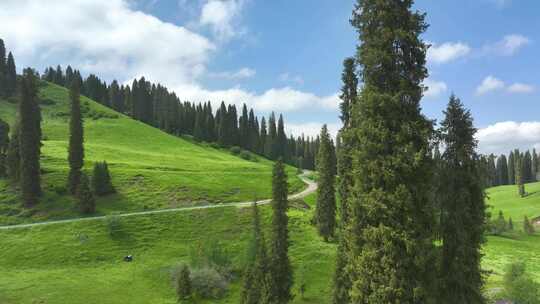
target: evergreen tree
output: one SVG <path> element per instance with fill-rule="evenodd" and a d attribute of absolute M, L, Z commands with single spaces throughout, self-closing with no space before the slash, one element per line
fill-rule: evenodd
<path fill-rule="evenodd" d="M 319 186 L 317 190 L 317 203 L 315 213 L 315 222 L 317 226 L 319 234 L 323 237 L 325 241 L 334 236 L 334 233 L 336 225 L 336 214 L 335 183 L 335 169 L 334 171 L 335 156 L 332 151 L 333 149 L 333 144 L 330 138 L 326 125 L 323 125 L 320 137 L 321 141 L 317 157 L 317 170 L 319 173 L 319 178 L 318 182 Z"/>
<path fill-rule="evenodd" d="M 95 194 L 99 196 L 115 193 L 115 190 L 112 184 L 111 177 L 109 171 L 107 161 L 97 162 L 94 165 L 91 183 L 92 183 L 92 188 Z"/>
<path fill-rule="evenodd" d="M 523 182 L 526 183 L 533 182 L 532 171 L 532 159 L 531 155 L 529 151 L 526 151 L 524 155 L 523 156 L 522 164 L 523 168 L 522 167 Z"/>
<path fill-rule="evenodd" d="M 17 78 L 15 62 L 14 58 L 11 52 L 10 52 L 7 58 L 5 81 L 6 97 L 10 97 L 16 95 Z"/>
<path fill-rule="evenodd" d="M 109 98 L 112 108 L 117 111 L 121 113 L 124 113 L 124 102 L 120 88 L 117 81 L 115 79 L 111 84 L 109 88 Z"/>
<path fill-rule="evenodd" d="M 427 76 L 426 61 L 427 46 L 419 38 L 427 27 L 424 15 L 410 10 L 414 1 L 359 0 L 353 11 L 352 25 L 356 28 L 362 42 L 359 46 L 356 61 L 362 71 L 363 90 L 354 109 L 352 118 L 355 146 L 353 157 L 354 186 L 350 200 L 351 214 L 351 231 L 347 236 L 349 243 L 349 266 L 352 283 L 351 303 L 433 303 L 434 280 L 432 266 L 435 261 L 434 234 L 434 214 L 430 197 L 433 166 L 429 141 L 432 136 L 432 123 L 421 114 L 420 102 L 424 88 L 421 84 Z"/>
<path fill-rule="evenodd" d="M 535 149 L 534 148 L 532 154 L 531 173 L 531 181 L 533 182 L 537 181 L 538 163 L 538 156 Z"/>
<path fill-rule="evenodd" d="M 515 179 L 516 175 L 515 170 L 515 164 L 514 153 L 512 150 L 509 154 L 508 161 L 508 166 L 507 164 L 508 170 L 508 183 L 512 185 L 516 184 L 516 180 Z"/>
<path fill-rule="evenodd" d="M 497 173 L 495 162 L 495 157 L 492 153 L 488 158 L 487 171 L 488 169 L 488 186 L 490 187 L 494 186 L 498 186 Z"/>
<path fill-rule="evenodd" d="M 275 165 L 273 171 L 272 198 L 272 206 L 273 212 L 269 253 L 269 269 L 267 273 L 267 285 L 265 291 L 265 295 L 263 298 L 263 303 L 274 304 L 288 303 L 293 297 L 291 291 L 293 283 L 293 277 L 292 268 L 288 256 L 289 237 L 288 234 L 288 218 L 287 213 L 288 205 L 287 196 L 288 192 L 287 177 L 283 162 L 279 159 Z"/>
<path fill-rule="evenodd" d="M 275 156 L 278 160 L 280 157 L 283 161 L 287 162 L 289 158 L 288 159 L 287 146 L 287 138 L 284 129 L 284 123 L 283 116 L 280 114 L 278 121 L 276 137 L 274 145 L 275 145 Z"/>
<path fill-rule="evenodd" d="M 337 146 L 338 154 L 338 162 L 337 166 L 338 176 L 338 192 L 340 199 L 340 237 L 337 251 L 336 264 L 336 268 L 334 276 L 333 300 L 333 304 L 349 303 L 350 299 L 351 281 L 346 267 L 349 262 L 347 258 L 349 249 L 347 245 L 348 225 L 350 216 L 349 205 L 349 194 L 352 188 L 353 180 L 351 150 L 352 152 L 351 127 L 351 119 L 352 110 L 357 99 L 357 95 L 358 79 L 355 73 L 355 65 L 354 58 L 346 58 L 343 64 L 342 80 L 343 86 L 342 86 L 340 98 L 342 102 L 340 106 L 341 112 L 340 116 L 343 126 L 338 135 L 338 139 L 341 143 Z"/>
<path fill-rule="evenodd" d="M 76 196 L 78 200 L 80 212 L 84 214 L 91 214 L 95 212 L 95 199 L 90 189 L 89 184 L 88 178 L 84 172 L 81 176 L 77 191 Z"/>
<path fill-rule="evenodd" d="M 511 231 L 514 229 L 513 222 L 511 217 L 509 217 L 508 225 L 508 229 Z"/>
<path fill-rule="evenodd" d="M 446 111 L 441 131 L 444 144 L 446 148 L 442 156 L 441 190 L 436 194 L 443 196 L 442 203 L 441 232 L 442 240 L 440 292 L 439 303 L 485 303 L 482 293 L 483 280 L 481 268 L 481 247 L 484 241 L 485 219 L 485 211 L 484 194 L 478 166 L 476 150 L 477 143 L 474 137 L 476 132 L 470 112 L 464 108 L 459 99 L 452 95 Z"/>
<path fill-rule="evenodd" d="M 518 193 L 520 197 L 524 197 L 526 194 L 524 183 L 525 183 L 524 176 L 524 167 L 523 163 L 524 156 L 520 151 L 516 149 L 514 152 L 514 161 L 515 179 L 515 183 L 518 187 Z"/>
<path fill-rule="evenodd" d="M 533 223 L 529 220 L 527 216 L 524 216 L 524 220 L 523 224 L 524 226 L 523 231 L 527 234 L 531 235 L 535 233 L 534 223 Z"/>
<path fill-rule="evenodd" d="M 19 182 L 20 180 L 20 130 L 19 123 L 16 123 L 12 132 L 11 140 L 10 140 L 6 157 L 7 159 L 7 174 L 9 178 L 10 178 L 12 182 Z"/>
<path fill-rule="evenodd" d="M 73 82 L 70 91 L 70 99 L 71 103 L 70 106 L 71 110 L 70 123 L 70 132 L 68 154 L 68 160 L 70 168 L 68 178 L 68 188 L 71 194 L 75 194 L 79 185 L 82 172 L 81 170 L 84 164 L 84 141 L 83 120 L 80 103 L 80 90 L 78 82 Z"/>
<path fill-rule="evenodd" d="M 274 160 L 276 160 L 277 152 L 277 143 L 276 145 L 277 130 L 275 116 L 276 115 L 272 112 L 269 117 L 268 122 L 268 133 L 266 137 L 266 139 L 264 151 L 264 155 L 268 158 Z"/>
<path fill-rule="evenodd" d="M 265 281 L 265 276 L 268 270 L 268 263 L 266 249 L 263 232 L 262 232 L 259 213 L 256 201 L 253 205 L 253 235 L 248 254 L 248 264 L 244 276 L 245 275 L 240 304 L 257 304 L 261 303 L 266 286 Z"/>
<path fill-rule="evenodd" d="M 179 302 L 180 301 L 190 298 L 192 294 L 192 288 L 190 275 L 190 271 L 188 266 L 184 264 L 181 268 L 178 278 L 176 280 L 176 291 Z"/>
<path fill-rule="evenodd" d="M 497 171 L 499 183 L 501 185 L 507 185 L 509 184 L 508 175 L 509 177 L 508 169 L 508 165 L 507 167 L 508 162 L 506 157 L 503 153 L 497 160 Z"/>
<path fill-rule="evenodd" d="M 20 154 L 20 178 L 22 195 L 23 201 L 26 207 L 32 207 L 38 203 L 38 199 L 41 194 L 40 175 L 40 158 L 41 136 L 41 115 L 37 97 L 37 92 L 36 77 L 34 73 L 31 69 L 26 69 L 21 82 L 21 99 L 19 103 L 19 113 L 20 129 L 19 138 L 20 144 L 19 148 Z"/>
<path fill-rule="evenodd" d="M 6 74 L 7 70 L 6 63 L 6 50 L 4 42 L 1 38 L 0 41 L 0 97 L 6 97 L 7 95 L 7 83 Z"/>
<path fill-rule="evenodd" d="M 9 136 L 9 132 L 10 128 L 8 123 L 7 123 L 1 119 L 0 120 L 0 178 L 7 177 L 8 172 L 7 167 L 8 166 L 7 159 L 8 152 L 10 143 Z"/>

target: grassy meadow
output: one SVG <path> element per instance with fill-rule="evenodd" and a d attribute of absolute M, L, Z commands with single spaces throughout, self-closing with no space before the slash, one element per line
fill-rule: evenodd
<path fill-rule="evenodd" d="M 117 113 L 85 97 L 80 97 L 85 113 L 85 171 L 90 175 L 95 161 L 107 161 L 118 193 L 97 200 L 97 214 L 170 208 L 204 204 L 212 204 L 250 200 L 256 198 L 270 198 L 272 162 L 257 156 L 254 161 L 248 161 L 233 155 L 227 150 L 217 149 L 205 144 L 200 144 L 188 139 L 176 137 Z M 22 210 L 16 190 L 4 180 L 0 181 L 0 225 L 65 218 L 78 217 L 78 211 L 73 198 L 65 193 L 68 166 L 67 159 L 69 108 L 68 92 L 65 88 L 44 82 L 40 87 L 39 94 L 41 100 L 43 137 L 42 158 L 42 183 L 45 193 L 39 206 L 31 210 Z M 0 117 L 12 125 L 15 120 L 17 105 L 0 99 Z M 289 182 L 293 193 L 302 188 L 303 184 L 296 176 L 296 169 L 288 166 Z"/>

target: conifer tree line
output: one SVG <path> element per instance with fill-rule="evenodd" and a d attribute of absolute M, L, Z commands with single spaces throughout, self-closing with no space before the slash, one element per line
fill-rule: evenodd
<path fill-rule="evenodd" d="M 492 154 L 483 158 L 482 160 L 486 173 L 485 180 L 487 187 L 503 185 L 516 185 L 534 182 L 538 181 L 537 177 L 540 172 L 539 156 L 536 151 L 536 150 L 521 152 L 518 148 L 509 152 L 508 156 L 502 154 L 498 156 Z"/>
<path fill-rule="evenodd" d="M 484 279 L 480 264 L 482 246 L 486 229 L 485 183 L 483 179 L 489 159 L 478 155 L 472 116 L 457 97 L 451 96 L 439 129 L 421 113 L 420 102 L 425 88 L 422 84 L 428 75 L 426 67 L 426 54 L 428 47 L 420 38 L 428 26 L 423 13 L 413 10 L 414 1 L 358 0 L 353 10 L 352 25 L 357 31 L 360 42 L 355 57 L 346 59 L 343 64 L 341 102 L 341 118 L 344 124 L 337 137 L 337 192 L 340 198 L 336 268 L 333 283 L 333 303 L 485 303 L 482 293 Z"/>
<path fill-rule="evenodd" d="M 186 101 L 181 101 L 177 95 L 160 84 L 151 83 L 144 78 L 136 79 L 130 85 L 121 85 L 115 80 L 109 84 L 92 74 L 84 79 L 79 71 L 68 66 L 64 72 L 61 66 L 46 68 L 41 79 L 69 88 L 74 82 L 79 85 L 81 94 L 117 111 L 174 135 L 189 135 L 200 141 L 215 142 L 224 147 L 237 146 L 273 160 L 281 159 L 286 163 L 314 171 L 319 142 L 318 138 L 287 136 L 285 132 L 285 123 L 282 115 L 277 116 L 272 112 L 268 118 L 255 116 L 253 109 L 248 109 L 245 103 L 240 110 L 234 105 L 226 105 L 223 101 L 217 109 L 213 109 L 210 102 L 198 104 Z"/>
<path fill-rule="evenodd" d="M 16 94 L 17 82 L 17 78 L 15 62 L 13 54 L 10 51 L 6 56 L 6 48 L 3 40 L 0 38 L 0 97 L 6 98 L 14 96 Z"/>

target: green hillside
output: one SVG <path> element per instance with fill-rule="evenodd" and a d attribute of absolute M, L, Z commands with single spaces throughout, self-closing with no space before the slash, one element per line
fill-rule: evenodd
<path fill-rule="evenodd" d="M 271 171 L 271 162 L 261 157 L 248 161 L 232 155 L 226 150 L 218 150 L 206 144 L 200 144 L 170 135 L 137 121 L 131 119 L 82 96 L 81 100 L 85 113 L 85 170 L 90 174 L 94 162 L 105 160 L 109 163 L 114 185 L 119 193 L 97 200 L 97 214 L 104 214 L 116 211 L 121 212 L 180 207 L 200 204 L 217 203 L 249 200 L 255 197 L 270 197 Z M 32 210 L 21 210 L 17 192 L 4 181 L 0 181 L 0 224 L 36 221 L 57 218 L 78 217 L 76 206 L 72 198 L 64 193 L 67 174 L 67 148 L 69 112 L 68 107 L 68 91 L 64 88 L 48 83 L 42 83 L 39 94 L 41 100 L 43 139 L 42 155 L 43 183 L 45 194 L 40 205 Z M 16 105 L 5 100 L 0 100 L 0 117 L 12 124 L 16 115 Z M 294 168 L 288 168 L 292 192 L 304 186 L 296 176 Z"/>
<path fill-rule="evenodd" d="M 135 216 L 122 219 L 121 233 L 113 237 L 109 235 L 105 221 L 99 220 L 0 231 L 0 303 L 163 303 L 176 303 L 171 280 L 172 269 L 183 262 L 189 262 L 193 255 L 193 249 L 202 244 L 218 243 L 232 259 L 234 268 L 238 273 L 243 268 L 248 240 L 250 236 L 251 213 L 249 208 L 226 208 Z M 312 195 L 305 199 L 311 210 L 295 203 L 289 212 L 291 237 L 290 254 L 295 273 L 294 292 L 298 294 L 299 285 L 305 283 L 306 293 L 304 300 L 297 295 L 292 303 L 306 303 L 321 304 L 330 303 L 331 287 L 336 247 L 321 240 L 311 222 L 315 197 Z M 501 237 L 489 236 L 484 251 L 483 267 L 491 272 L 488 278 L 487 292 L 501 288 L 501 276 L 505 265 L 515 259 L 524 261 L 540 283 L 540 233 L 527 237 L 519 231 Z M 540 202 L 540 196 L 531 193 L 540 189 L 540 183 L 526 185 L 531 197 L 522 199 L 518 198 L 515 186 L 500 187 L 489 189 L 491 210 L 500 210 L 510 215 L 518 204 L 524 211 L 534 215 Z M 238 276 L 229 290 L 226 298 L 202 303 L 238 303 L 241 282 Z M 271 210 L 269 206 L 262 206 L 261 211 L 267 228 L 270 220 Z M 122 262 L 122 256 L 133 253 L 135 260 L 131 263 Z M 521 211 L 515 211 L 516 219 Z M 517 223 L 516 230 L 522 229 Z"/>

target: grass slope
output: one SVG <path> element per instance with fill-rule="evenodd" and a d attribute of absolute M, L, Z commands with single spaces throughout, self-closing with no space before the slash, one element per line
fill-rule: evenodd
<path fill-rule="evenodd" d="M 90 174 L 94 162 L 105 160 L 109 163 L 114 185 L 119 193 L 98 200 L 97 213 L 104 214 L 116 211 L 120 212 L 179 207 L 196 204 L 215 203 L 249 200 L 256 196 L 267 198 L 271 193 L 270 187 L 272 163 L 259 156 L 256 161 L 247 161 L 232 155 L 227 150 L 218 150 L 203 144 L 197 144 L 188 140 L 169 135 L 149 126 L 131 119 L 82 96 L 81 102 L 87 108 L 85 122 L 85 170 Z M 73 198 L 60 191 L 65 187 L 68 169 L 67 158 L 68 122 L 69 117 L 68 100 L 68 91 L 64 88 L 48 83 L 42 83 L 39 94 L 42 101 L 42 113 L 43 145 L 42 150 L 43 186 L 46 192 L 39 207 L 33 210 L 21 210 L 17 191 L 8 185 L 6 181 L 0 181 L 0 224 L 4 224 L 62 218 L 77 217 L 78 213 Z M 13 125 L 16 115 L 16 105 L 0 99 L 0 117 Z M 303 183 L 295 176 L 293 168 L 288 167 L 292 192 L 303 187 Z M 95 120 L 90 116 L 103 116 Z"/>
<path fill-rule="evenodd" d="M 236 269 L 241 270 L 245 259 L 245 249 L 250 235 L 251 213 L 249 208 L 229 208 L 130 217 L 122 220 L 122 234 L 116 237 L 109 236 L 104 221 L 81 222 L 4 231 L 0 231 L 0 303 L 171 303 L 175 303 L 174 290 L 171 284 L 171 270 L 178 264 L 190 261 L 190 252 L 200 243 L 219 242 L 233 258 Z M 290 255 L 295 273 L 295 294 L 300 283 L 305 283 L 307 289 L 305 299 L 296 296 L 292 303 L 330 303 L 331 288 L 336 246 L 322 242 L 310 222 L 316 197 L 312 195 L 305 199 L 312 209 L 293 208 L 289 211 L 291 239 Z M 513 234 L 502 237 L 489 237 L 484 252 L 483 268 L 493 272 L 488 279 L 488 289 L 499 288 L 503 269 L 506 264 L 514 260 L 525 260 L 532 272 L 540 282 L 540 235 L 526 236 L 517 231 Z M 510 214 L 516 209 L 535 214 L 540 198 L 534 194 L 524 200 L 517 197 L 515 186 L 488 189 L 492 209 Z M 204 303 L 238 303 L 241 281 L 235 281 L 225 299 L 208 301 Z M 263 205 L 260 209 L 267 228 L 270 221 L 271 208 Z M 132 263 L 126 263 L 121 260 L 125 254 L 134 254 L 136 260 Z M 540 183 L 526 185 L 530 193 L 540 188 Z M 515 211 L 516 219 L 520 211 Z"/>

